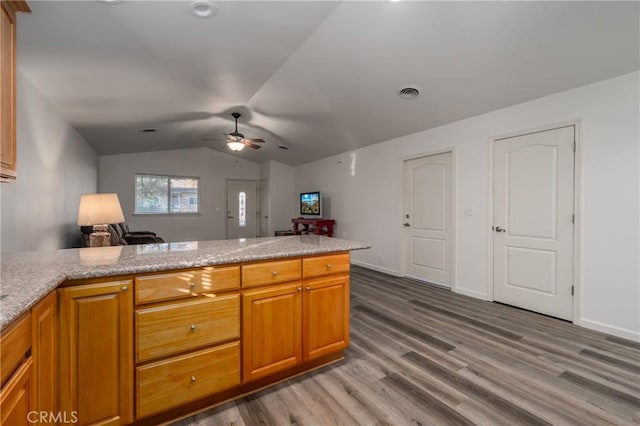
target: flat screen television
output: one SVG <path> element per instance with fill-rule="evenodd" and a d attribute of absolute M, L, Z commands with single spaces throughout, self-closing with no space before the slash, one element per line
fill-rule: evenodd
<path fill-rule="evenodd" d="M 321 196 L 320 192 L 316 191 L 314 192 L 306 192 L 300 194 L 300 216 L 307 218 L 322 218 L 322 203 Z"/>

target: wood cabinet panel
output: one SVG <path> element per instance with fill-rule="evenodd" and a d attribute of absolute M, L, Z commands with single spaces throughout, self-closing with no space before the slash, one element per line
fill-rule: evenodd
<path fill-rule="evenodd" d="M 301 275 L 301 259 L 293 259 L 291 260 L 284 260 L 264 262 L 242 265 L 242 287 L 245 288 L 280 283 L 300 279 Z"/>
<path fill-rule="evenodd" d="M 349 278 L 347 274 L 309 280 L 304 282 L 305 289 L 303 303 L 303 360 L 306 362 L 340 350 L 349 346 Z"/>
<path fill-rule="evenodd" d="M 34 423 L 29 423 L 29 413 L 33 406 L 33 388 L 32 365 L 32 359 L 27 359 L 21 366 L 7 383 L 0 393 L 0 424 L 9 426 L 26 426 Z"/>
<path fill-rule="evenodd" d="M 189 270 L 160 274 L 147 275 L 136 277 L 136 303 L 140 304 L 189 297 L 203 293 L 212 293 L 240 288 L 240 266 L 214 266 L 193 270 Z"/>
<path fill-rule="evenodd" d="M 302 306 L 301 283 L 295 283 L 244 292 L 242 296 L 243 310 L 242 334 L 243 350 L 243 382 L 248 382 L 296 366 L 302 362 L 301 340 L 302 312 Z"/>
<path fill-rule="evenodd" d="M 305 258 L 302 260 L 303 278 L 311 278 L 331 274 L 344 273 L 348 273 L 350 268 L 349 255 L 347 252 L 342 254 L 337 254 Z"/>
<path fill-rule="evenodd" d="M 139 309 L 136 313 L 136 345 L 137 361 L 144 361 L 235 339 L 240 339 L 240 294 L 234 294 L 221 296 L 208 297 L 149 308 Z"/>
<path fill-rule="evenodd" d="M 65 288 L 59 290 L 60 304 L 60 407 L 63 412 L 77 411 L 78 424 L 122 424 L 131 422 L 133 418 L 133 299 L 131 280 L 123 280 Z"/>
<path fill-rule="evenodd" d="M 33 373 L 35 394 L 33 410 L 54 413 L 58 411 L 57 395 L 58 373 L 58 319 L 57 292 L 53 291 L 46 297 L 33 307 L 31 312 L 32 324 L 32 343 Z"/>
<path fill-rule="evenodd" d="M 26 358 L 27 353 L 31 347 L 32 332 L 31 315 L 30 313 L 21 318 L 6 329 L 2 331 L 0 343 L 0 365 L 2 384 L 8 379 Z"/>
<path fill-rule="evenodd" d="M 232 387 L 240 384 L 240 342 L 235 342 L 142 366 L 136 369 L 137 381 L 137 416 L 140 418 L 164 411 Z"/>

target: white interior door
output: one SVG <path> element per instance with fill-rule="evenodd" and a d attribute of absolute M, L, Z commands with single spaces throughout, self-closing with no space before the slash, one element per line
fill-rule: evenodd
<path fill-rule="evenodd" d="M 232 180 L 227 180 L 227 239 L 246 238 L 252 238 L 257 236 L 257 208 L 258 186 L 256 181 Z"/>
<path fill-rule="evenodd" d="M 573 240 L 574 126 L 519 136 L 495 141 L 494 150 L 494 300 L 568 320 L 573 318 L 572 283 L 573 279 Z"/>
<path fill-rule="evenodd" d="M 451 212 L 452 194 L 451 152 L 405 161 L 404 182 L 404 220 L 405 276 L 449 287 L 451 286 L 453 258 L 452 235 L 452 217 Z"/>

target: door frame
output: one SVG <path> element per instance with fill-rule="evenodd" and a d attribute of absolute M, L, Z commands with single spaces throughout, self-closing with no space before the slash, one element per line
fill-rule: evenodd
<path fill-rule="evenodd" d="M 495 142 L 499 140 L 548 131 L 566 127 L 574 126 L 575 151 L 574 155 L 573 208 L 575 219 L 573 237 L 573 284 L 574 288 L 573 303 L 573 316 L 572 323 L 581 325 L 581 289 L 582 279 L 580 274 L 582 253 L 581 241 L 582 227 L 582 158 L 581 135 L 581 119 L 572 120 L 534 127 L 524 130 L 515 131 L 490 137 L 488 141 L 488 162 L 489 166 L 488 187 L 488 221 L 487 225 L 488 235 L 487 239 L 488 259 L 487 300 L 494 301 L 494 255 L 493 232 L 494 196 L 493 190 L 494 178 L 494 150 Z"/>
<path fill-rule="evenodd" d="M 456 150 L 455 146 L 451 146 L 408 156 L 400 157 L 401 189 L 401 209 L 400 207 L 398 226 L 400 234 L 400 267 L 399 269 L 401 276 L 406 277 L 406 259 L 408 255 L 405 243 L 405 229 L 402 224 L 404 221 L 404 209 L 406 201 L 405 196 L 406 192 L 405 187 L 405 179 L 407 163 L 408 161 L 447 153 L 451 153 L 451 207 L 450 212 L 451 234 L 451 285 L 448 289 L 453 292 L 456 292 L 457 284 L 457 276 L 456 272 L 457 266 L 457 249 L 456 238 L 457 232 L 456 209 Z M 447 288 L 439 285 L 437 287 Z"/>
<path fill-rule="evenodd" d="M 229 210 L 228 199 L 229 192 L 228 191 L 228 185 L 229 181 L 253 182 L 256 183 L 256 218 L 255 216 L 256 224 L 256 235 L 250 238 L 255 238 L 259 237 L 260 233 L 260 226 L 259 222 L 260 216 L 259 183 L 260 185 L 259 179 L 246 179 L 226 178 L 225 183 L 225 208 L 225 238 L 229 239 L 228 234 L 228 214 Z"/>

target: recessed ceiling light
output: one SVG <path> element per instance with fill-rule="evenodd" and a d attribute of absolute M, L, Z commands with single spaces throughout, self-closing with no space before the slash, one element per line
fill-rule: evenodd
<path fill-rule="evenodd" d="M 420 93 L 421 89 L 419 86 L 415 85 L 405 85 L 405 86 L 398 90 L 398 94 L 401 98 L 406 99 L 412 99 L 417 97 Z"/>
<path fill-rule="evenodd" d="M 189 7 L 190 12 L 195 16 L 201 18 L 209 18 L 214 16 L 217 10 L 209 1 L 198 0 L 191 3 Z"/>
<path fill-rule="evenodd" d="M 102 3 L 114 5 L 115 4 L 119 4 L 123 2 L 123 0 L 97 0 Z"/>
<path fill-rule="evenodd" d="M 146 129 L 141 129 L 140 132 L 144 133 L 148 133 L 157 132 L 157 129 L 153 128 L 144 128 Z"/>

